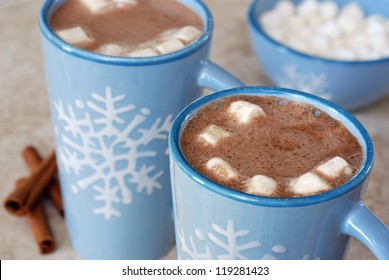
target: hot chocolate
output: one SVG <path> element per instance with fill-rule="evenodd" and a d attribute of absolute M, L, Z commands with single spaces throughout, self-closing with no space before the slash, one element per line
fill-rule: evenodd
<path fill-rule="evenodd" d="M 169 53 L 185 47 L 197 39 L 200 35 L 203 28 L 202 22 L 198 15 L 186 6 L 174 0 L 68 0 L 54 12 L 50 20 L 50 26 L 57 35 L 66 42 L 89 51 L 116 56 L 126 56 L 137 57 L 152 56 Z"/>
<path fill-rule="evenodd" d="M 205 176 L 227 187 L 252 194 L 276 197 L 291 197 L 309 195 L 323 192 L 341 185 L 351 179 L 359 169 L 363 160 L 362 149 L 358 141 L 341 123 L 322 111 L 307 104 L 270 96 L 257 96 L 241 95 L 221 99 L 209 104 L 196 113 L 188 122 L 184 128 L 181 140 L 181 148 L 188 162 L 197 170 Z"/>

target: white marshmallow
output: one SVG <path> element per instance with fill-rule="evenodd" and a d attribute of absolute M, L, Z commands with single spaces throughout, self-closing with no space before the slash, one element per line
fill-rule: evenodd
<path fill-rule="evenodd" d="M 112 1 L 116 6 L 117 7 L 124 7 L 126 5 L 131 5 L 133 6 L 137 4 L 137 0 L 111 0 L 111 3 Z M 109 1 L 110 1 L 110 0 L 107 0 Z"/>
<path fill-rule="evenodd" d="M 134 0 L 80 0 L 83 5 L 92 13 L 96 13 L 112 5 L 114 5 L 119 8 L 123 7 L 126 5 L 136 5 L 138 1 Z"/>
<path fill-rule="evenodd" d="M 229 113 L 230 113 L 235 116 L 236 119 L 240 122 L 246 124 L 248 123 L 255 118 L 260 117 L 264 117 L 267 115 L 266 114 L 261 107 L 255 104 L 245 101 L 236 101 L 232 103 L 231 102 L 229 109 L 228 108 Z"/>
<path fill-rule="evenodd" d="M 155 48 L 159 54 L 165 54 L 180 50 L 181 49 L 185 48 L 185 44 L 180 40 L 176 38 L 172 38 L 162 43 Z"/>
<path fill-rule="evenodd" d="M 375 14 L 368 16 L 366 20 L 366 27 L 367 33 L 371 35 L 380 34 L 385 34 L 386 32 L 385 19 L 378 15 L 373 15 Z"/>
<path fill-rule="evenodd" d="M 266 31 L 269 36 L 273 39 L 280 42 L 285 42 L 286 38 L 285 39 L 285 35 L 282 29 L 280 28 L 268 28 Z"/>
<path fill-rule="evenodd" d="M 335 20 L 338 26 L 338 28 L 345 34 L 352 34 L 357 31 L 357 29 L 360 23 L 360 21 L 349 16 L 341 15 Z"/>
<path fill-rule="evenodd" d="M 277 186 L 277 182 L 271 178 L 263 175 L 257 175 L 249 179 L 249 180 L 246 185 L 247 187 L 246 192 L 250 194 L 261 195 L 269 196 L 273 193 Z"/>
<path fill-rule="evenodd" d="M 201 32 L 200 30 L 193 26 L 186 26 L 184 27 L 183 27 L 179 30 L 177 32 L 174 36 L 174 38 L 176 38 L 180 40 L 185 44 L 188 45 L 193 42 L 200 36 Z"/>
<path fill-rule="evenodd" d="M 90 12 L 95 13 L 99 11 L 109 5 L 109 2 L 105 0 L 80 0 L 80 1 Z"/>
<path fill-rule="evenodd" d="M 267 28 L 272 28 L 280 26 L 282 23 L 282 18 L 278 13 L 278 12 L 274 10 L 269 10 L 271 11 L 264 12 L 260 17 L 260 22 L 262 26 L 266 29 Z"/>
<path fill-rule="evenodd" d="M 95 52 L 106 55 L 115 56 L 121 56 L 123 53 L 123 48 L 118 45 L 114 44 L 107 44 L 100 46 Z"/>
<path fill-rule="evenodd" d="M 330 20 L 332 21 L 328 21 L 321 25 L 318 29 L 318 33 L 325 35 L 329 38 L 334 39 L 340 38 L 341 34 L 340 30 L 335 22 L 335 21 Z"/>
<path fill-rule="evenodd" d="M 385 36 L 385 34 L 375 34 L 370 36 L 369 41 L 370 48 L 376 52 L 377 53 L 381 53 L 388 49 L 389 47 L 389 40 L 388 36 Z"/>
<path fill-rule="evenodd" d="M 326 52 L 330 47 L 330 41 L 326 36 L 317 34 L 313 36 L 312 37 L 310 40 L 310 44 L 311 48 L 312 48 L 319 53 L 322 52 Z"/>
<path fill-rule="evenodd" d="M 349 164 L 341 157 L 338 156 L 331 159 L 320 165 L 316 168 L 316 170 L 325 176 L 332 179 L 338 177 L 343 173 L 344 174 L 349 175 L 353 172 Z"/>
<path fill-rule="evenodd" d="M 341 15 L 353 18 L 354 19 L 359 20 L 363 19 L 364 15 L 364 12 L 361 6 L 357 3 L 350 3 L 346 5 L 341 9 L 340 14 Z"/>
<path fill-rule="evenodd" d="M 288 18 L 286 22 L 285 21 L 285 26 L 288 27 L 289 30 L 299 30 L 304 29 L 304 28 L 306 24 L 302 18 L 298 16 L 296 16 Z"/>
<path fill-rule="evenodd" d="M 297 7 L 297 14 L 300 16 L 304 17 L 308 17 L 315 16 L 315 14 L 317 11 L 319 7 L 319 3 L 315 0 L 303 0 Z"/>
<path fill-rule="evenodd" d="M 220 158 L 213 158 L 207 161 L 206 165 L 207 169 L 211 170 L 215 175 L 219 177 L 219 179 L 224 181 L 232 179 L 237 177 L 237 173 L 235 169 L 227 162 Z"/>
<path fill-rule="evenodd" d="M 302 18 L 298 16 L 293 16 L 295 17 L 291 17 L 287 19 L 286 20 L 284 26 L 287 27 L 288 30 L 299 30 L 303 29 L 304 25 L 306 25 L 306 24 Z"/>
<path fill-rule="evenodd" d="M 290 35 L 286 40 L 286 45 L 296 50 L 301 52 L 306 53 L 308 52 L 308 47 L 305 41 L 298 38 L 299 37 L 294 36 L 290 37 Z"/>
<path fill-rule="evenodd" d="M 287 0 L 280 0 L 282 1 L 278 1 L 274 8 L 274 9 L 279 15 L 286 16 L 292 16 L 295 11 L 295 7 L 293 3 L 291 1 Z"/>
<path fill-rule="evenodd" d="M 303 195 L 307 194 L 311 194 L 321 192 L 330 189 L 330 186 L 323 180 L 318 176 L 311 172 L 309 172 L 304 174 L 297 178 L 290 181 L 290 186 L 295 193 Z"/>
<path fill-rule="evenodd" d="M 200 135 L 199 133 L 199 137 L 207 143 L 212 145 L 216 145 L 219 140 L 229 137 L 232 134 L 222 128 L 215 125 L 209 125 Z"/>
<path fill-rule="evenodd" d="M 334 19 L 337 14 L 339 9 L 336 3 L 332 1 L 324 1 L 319 4 L 319 12 L 318 10 L 319 16 L 324 20 Z"/>
<path fill-rule="evenodd" d="M 58 31 L 57 30 L 57 34 L 61 39 L 70 44 L 78 45 L 85 44 L 89 43 L 93 41 L 93 39 L 89 37 L 86 33 L 83 28 L 82 28 L 78 26 L 76 27 L 75 27 Z"/>
<path fill-rule="evenodd" d="M 351 61 L 356 60 L 357 56 L 355 52 L 352 50 L 347 48 L 343 48 L 341 47 L 334 50 L 333 49 L 333 53 L 334 57 L 340 60 Z"/>
<path fill-rule="evenodd" d="M 142 49 L 134 50 L 133 51 L 125 53 L 124 56 L 131 57 L 146 57 L 157 56 L 158 54 L 158 53 L 155 49 L 151 48 L 146 48 Z"/>

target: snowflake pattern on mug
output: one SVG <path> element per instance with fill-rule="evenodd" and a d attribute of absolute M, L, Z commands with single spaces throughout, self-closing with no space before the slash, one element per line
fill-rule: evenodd
<path fill-rule="evenodd" d="M 329 84 L 327 80 L 327 76 L 324 74 L 317 74 L 313 72 L 309 73 L 305 73 L 299 72 L 295 64 L 287 64 L 282 68 L 281 73 L 276 79 L 276 83 L 281 87 L 294 89 L 317 95 L 321 97 L 329 100 L 333 97 L 333 93 L 329 90 Z"/>
<path fill-rule="evenodd" d="M 181 255 L 178 255 L 179 259 L 208 260 L 212 259 L 227 260 L 245 260 L 249 259 L 245 253 L 246 252 L 251 249 L 258 250 L 261 246 L 270 250 L 259 259 L 266 260 L 270 260 L 285 259 L 285 255 L 287 252 L 287 247 L 279 243 L 268 248 L 253 237 L 249 242 L 244 243 L 239 239 L 244 238 L 247 240 L 251 236 L 249 230 L 237 230 L 236 225 L 233 220 L 229 219 L 225 229 L 217 224 L 212 224 L 212 230 L 205 235 L 203 231 L 197 228 L 194 230 L 194 234 L 186 235 L 182 227 L 178 233 L 178 238 L 177 245 L 182 253 Z M 301 259 L 306 260 L 311 259 L 311 255 L 307 254 Z M 224 254 L 220 254 L 213 252 L 217 249 L 218 253 L 221 248 Z"/>
<path fill-rule="evenodd" d="M 146 128 L 144 124 L 151 116 L 151 111 L 147 108 L 138 109 L 132 104 L 123 103 L 127 95 L 113 95 L 111 87 L 107 87 L 103 96 L 92 92 L 91 99 L 85 102 L 79 99 L 72 104 L 65 106 L 61 100 L 56 101 L 54 105 L 59 122 L 55 129 L 56 133 L 63 143 L 57 147 L 58 158 L 66 173 L 74 173 L 78 179 L 71 187 L 74 194 L 91 187 L 96 194 L 93 199 L 102 203 L 101 207 L 93 209 L 94 214 L 103 216 L 107 221 L 114 216 L 119 217 L 122 213 L 114 206 L 120 204 L 131 204 L 133 200 L 133 190 L 128 187 L 133 185 L 136 192 L 146 192 L 149 196 L 162 187 L 158 180 L 163 174 L 163 170 L 157 170 L 157 166 L 153 164 L 138 164 L 141 159 L 157 157 L 158 151 L 146 149 L 152 141 L 166 141 L 172 121 L 172 114 L 168 115 L 165 120 L 157 117 L 152 124 Z M 130 113 L 135 116 L 131 119 L 123 118 L 122 116 Z M 167 156 L 167 147 L 163 154 Z M 91 117 L 97 114 L 99 116 L 95 118 Z"/>

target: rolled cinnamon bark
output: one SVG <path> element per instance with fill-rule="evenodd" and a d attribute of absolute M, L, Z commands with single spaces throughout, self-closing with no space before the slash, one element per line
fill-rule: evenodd
<path fill-rule="evenodd" d="M 47 188 L 47 192 L 49 196 L 51 201 L 61 216 L 64 216 L 64 214 L 62 198 L 60 187 L 60 185 L 57 178 L 54 176 L 49 183 L 48 187 Z M 27 165 L 31 171 L 33 171 L 41 164 L 42 160 L 42 158 L 38 152 L 37 149 L 32 146 L 28 146 L 23 150 L 22 155 Z"/>
<path fill-rule="evenodd" d="M 17 179 L 14 190 L 6 197 L 4 204 L 6 210 L 11 214 L 18 216 L 22 216 L 26 214 L 27 212 L 26 203 L 28 196 L 29 193 L 31 189 L 31 185 L 28 185 L 23 182 L 28 179 L 22 178 L 18 180 Z"/>
<path fill-rule="evenodd" d="M 27 198 L 26 204 L 27 210 L 31 210 L 39 200 L 44 192 L 47 188 L 50 182 L 54 176 L 57 169 L 55 155 L 54 151 L 47 157 L 33 172 L 27 179 L 28 180 L 23 181 L 23 184 L 33 186 L 30 191 Z"/>
<path fill-rule="evenodd" d="M 40 198 L 36 203 L 33 208 L 29 209 L 27 213 L 29 223 L 34 236 L 41 254 L 45 254 L 50 253 L 54 251 L 56 247 L 56 243 L 53 237 L 53 235 L 48 222 L 47 216 L 42 198 Z"/>

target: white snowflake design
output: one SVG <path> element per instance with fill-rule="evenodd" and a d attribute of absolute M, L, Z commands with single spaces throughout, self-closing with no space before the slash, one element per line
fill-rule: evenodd
<path fill-rule="evenodd" d="M 157 166 L 152 164 L 139 164 L 140 159 L 157 157 L 158 152 L 153 150 L 147 150 L 147 146 L 153 141 L 166 141 L 172 121 L 172 114 L 168 115 L 163 122 L 161 117 L 156 119 L 148 129 L 139 127 L 152 115 L 150 109 L 142 108 L 137 112 L 134 104 L 122 105 L 126 95 L 113 95 L 111 87 L 107 87 L 103 96 L 93 92 L 89 101 L 84 102 L 78 99 L 74 104 L 69 104 L 65 107 L 61 100 L 54 103 L 60 125 L 56 126 L 56 132 L 64 144 L 57 146 L 57 156 L 66 173 L 74 173 L 77 177 L 77 182 L 71 186 L 73 193 L 77 194 L 81 190 L 92 188 L 96 193 L 93 199 L 103 204 L 92 211 L 97 215 L 103 215 L 107 221 L 114 216 L 118 217 L 122 214 L 115 206 L 119 204 L 131 204 L 133 200 L 133 188 L 139 193 L 144 191 L 149 195 L 153 194 L 154 190 L 163 188 L 158 180 L 163 174 L 163 170 L 157 170 Z M 130 112 L 135 116 L 129 121 L 122 117 Z M 93 119 L 92 114 L 100 116 Z"/>
<path fill-rule="evenodd" d="M 212 226 L 212 230 L 216 233 L 210 232 L 207 234 L 208 240 L 225 251 L 225 254 L 215 255 L 209 246 L 205 245 L 204 250 L 201 252 L 197 249 L 195 240 L 193 236 L 189 234 L 189 243 L 188 245 L 182 228 L 178 235 L 181 251 L 187 254 L 192 259 L 199 260 L 214 259 L 215 257 L 220 260 L 233 259 L 238 259 L 245 260 L 248 258 L 244 255 L 243 251 L 259 247 L 260 243 L 257 241 L 241 244 L 239 245 L 238 239 L 249 234 L 249 230 L 235 230 L 234 222 L 232 220 L 228 220 L 226 229 L 224 229 L 218 225 L 214 224 Z M 196 240 L 201 242 L 205 241 L 206 237 L 200 229 L 196 229 L 195 234 Z"/>
<path fill-rule="evenodd" d="M 280 76 L 276 77 L 276 83 L 281 87 L 294 89 L 302 91 L 309 93 L 318 95 L 323 98 L 328 99 L 332 99 L 333 95 L 328 88 L 329 84 L 327 80 L 327 76 L 324 74 L 307 73 L 303 73 L 299 72 L 295 64 L 288 64 L 283 67 L 282 71 Z"/>
<path fill-rule="evenodd" d="M 190 234 L 187 238 L 182 227 L 178 234 L 178 246 L 188 259 L 199 260 L 208 260 L 212 259 L 227 260 L 246 260 L 248 259 L 244 252 L 244 251 L 261 247 L 263 245 L 257 240 L 252 240 L 247 243 L 243 243 L 239 242 L 239 238 L 244 237 L 250 237 L 250 230 L 236 230 L 234 221 L 230 219 L 227 222 L 226 230 L 217 224 L 212 224 L 212 231 L 205 235 L 202 230 L 196 228 L 194 231 L 194 235 Z M 272 260 L 283 259 L 287 249 L 283 244 L 277 244 L 273 246 L 269 252 L 263 254 L 261 260 Z M 223 249 L 224 254 L 215 254 L 212 250 L 212 248 Z M 304 255 L 303 260 L 310 260 L 310 255 Z M 178 255 L 181 260 L 185 256 Z"/>

